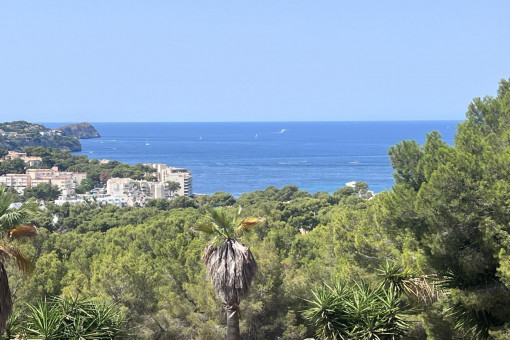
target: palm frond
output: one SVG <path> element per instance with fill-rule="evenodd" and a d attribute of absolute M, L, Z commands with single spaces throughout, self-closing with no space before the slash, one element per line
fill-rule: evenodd
<path fill-rule="evenodd" d="M 213 224 L 218 228 L 218 232 L 222 234 L 227 238 L 233 235 L 233 226 L 231 220 L 231 218 L 227 212 L 227 211 L 221 208 L 216 208 L 208 210 L 208 212 Z"/>
<path fill-rule="evenodd" d="M 0 244 L 0 258 L 2 261 L 9 260 L 14 260 L 17 265 L 19 270 L 26 273 L 29 273 L 33 271 L 35 267 L 31 261 L 15 246 L 11 245 Z"/>
<path fill-rule="evenodd" d="M 213 234 L 215 230 L 215 228 L 212 224 L 208 223 L 204 223 L 198 225 L 193 228 L 194 230 L 207 233 L 208 234 Z"/>
<path fill-rule="evenodd" d="M 4 230 L 11 229 L 23 224 L 27 224 L 33 218 L 35 214 L 40 213 L 39 208 L 37 202 L 33 199 L 31 199 L 26 202 L 18 209 L 12 209 L 7 208 L 0 217 L 0 228 Z"/>
<path fill-rule="evenodd" d="M 264 218 L 256 217 L 248 217 L 242 220 L 237 228 L 236 232 L 240 235 L 245 231 L 251 228 L 256 226 L 266 220 Z"/>

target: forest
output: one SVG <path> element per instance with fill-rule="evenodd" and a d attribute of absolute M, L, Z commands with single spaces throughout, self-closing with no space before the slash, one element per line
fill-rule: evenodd
<path fill-rule="evenodd" d="M 181 197 L 171 201 L 155 200 L 145 207 L 123 207 L 93 204 L 59 207 L 48 203 L 45 210 L 30 214 L 29 219 L 37 228 L 37 234 L 19 238 L 10 220 L 0 216 L 4 243 L 14 244 L 35 266 L 30 270 L 1 252 L 7 245 L 0 246 L 0 254 L 9 278 L 13 307 L 3 337 L 7 339 L 75 339 L 78 331 L 83 339 L 105 338 L 154 339 L 223 339 L 227 333 L 228 305 L 217 293 L 209 278 L 215 278 L 202 259 L 209 249 L 221 245 L 208 234 L 231 235 L 220 223 L 239 223 L 239 242 L 249 247 L 257 268 L 247 294 L 238 302 L 239 335 L 244 339 L 508 339 L 510 332 L 510 80 L 501 80 L 496 97 L 474 98 L 467 110 L 465 121 L 459 124 L 454 146 L 446 144 L 438 132 L 430 132 L 423 146 L 412 140 L 395 144 L 388 152 L 394 171 L 395 184 L 391 190 L 382 192 L 372 198 L 366 195 L 367 185 L 359 182 L 356 188 L 342 187 L 333 193 L 321 192 L 311 194 L 292 185 L 247 193 L 237 198 L 222 192 L 193 199 Z M 101 336 L 85 334 L 98 317 L 107 320 L 110 333 Z M 52 161 L 52 154 L 41 149 L 32 149 L 31 153 L 43 155 L 47 164 L 66 164 L 65 169 L 83 166 L 61 158 Z M 63 324 L 51 311 L 67 315 L 73 323 Z M 141 178 L 144 168 L 125 168 Z M 94 169 L 94 182 L 100 182 L 101 169 Z M 9 210 L 0 204 L 0 215 L 9 216 Z M 119 164 L 109 164 L 108 175 Z"/>

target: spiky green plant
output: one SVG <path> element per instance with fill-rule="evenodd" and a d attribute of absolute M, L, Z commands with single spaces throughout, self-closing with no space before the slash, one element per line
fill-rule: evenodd
<path fill-rule="evenodd" d="M 400 295 L 404 295 L 416 303 L 428 305 L 436 301 L 441 293 L 440 291 L 436 289 L 436 281 L 433 277 L 425 275 L 420 275 L 394 262 L 387 262 L 378 269 L 378 273 L 381 278 L 381 284 L 385 289 Z"/>
<path fill-rule="evenodd" d="M 34 305 L 28 305 L 29 311 L 26 322 L 22 326 L 23 332 L 28 338 L 47 339 L 127 339 L 128 335 L 126 330 L 127 322 L 124 316 L 115 304 L 106 302 L 98 302 L 82 297 L 55 297 L 48 300 L 44 299 L 39 301 Z"/>
<path fill-rule="evenodd" d="M 363 282 L 354 284 L 349 286 L 344 283 L 338 282 L 333 288 L 327 285 L 313 292 L 314 299 L 308 301 L 311 307 L 302 313 L 313 328 L 318 339 L 328 340 L 347 339 L 402 339 L 405 335 L 409 325 L 405 318 L 406 308 L 399 295 L 392 291 L 383 289 L 380 285 L 374 287 Z"/>
<path fill-rule="evenodd" d="M 216 208 L 208 210 L 208 221 L 196 226 L 195 229 L 213 236 L 213 240 L 206 247 L 202 258 L 206 265 L 207 275 L 210 279 L 217 294 L 221 299 L 225 306 L 227 314 L 227 340 L 235 340 L 240 339 L 239 320 L 239 301 L 248 294 L 251 282 L 257 270 L 257 264 L 249 248 L 240 242 L 239 238 L 246 232 L 263 221 L 263 218 L 253 217 L 241 218 L 241 208 L 238 209 L 237 214 L 230 214 L 225 208 Z"/>
<path fill-rule="evenodd" d="M 9 286 L 7 273 L 4 266 L 4 261 L 13 260 L 17 265 L 18 269 L 24 272 L 30 272 L 34 268 L 32 263 L 16 246 L 14 241 L 19 238 L 30 237 L 36 235 L 37 231 L 36 227 L 29 224 L 31 220 L 39 211 L 37 202 L 32 199 L 27 201 L 18 209 L 10 207 L 14 200 L 14 196 L 6 190 L 6 186 L 0 186 L 0 285 L 0 333 L 4 332 L 6 328 L 6 323 L 12 311 L 12 300 Z"/>

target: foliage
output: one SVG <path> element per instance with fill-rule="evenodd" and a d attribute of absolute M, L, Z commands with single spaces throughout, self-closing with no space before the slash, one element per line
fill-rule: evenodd
<path fill-rule="evenodd" d="M 24 199 L 34 198 L 38 200 L 42 200 L 46 201 L 55 200 L 60 196 L 61 190 L 56 185 L 52 185 L 48 183 L 42 183 L 30 188 L 26 188 L 23 193 Z"/>
<path fill-rule="evenodd" d="M 325 286 L 313 292 L 313 299 L 309 301 L 311 307 L 304 312 L 306 319 L 311 323 L 316 335 L 320 339 L 402 339 L 409 327 L 409 323 L 405 318 L 406 308 L 398 294 L 391 290 L 385 290 L 380 285 L 375 287 L 363 282 L 348 285 L 338 281 L 334 287 Z"/>
<path fill-rule="evenodd" d="M 24 161 L 20 158 L 15 158 L 11 160 L 5 160 L 1 161 L 0 168 L 0 175 L 11 174 L 24 174 L 26 170 L 26 165 Z"/>
<path fill-rule="evenodd" d="M 4 263 L 9 260 L 13 260 L 16 264 L 19 270 L 23 272 L 29 272 L 33 270 L 33 265 L 29 258 L 17 247 L 16 240 L 33 236 L 37 233 L 37 229 L 32 225 L 28 224 L 31 220 L 38 212 L 38 206 L 34 200 L 30 200 L 17 209 L 10 206 L 13 201 L 13 196 L 6 191 L 4 186 L 0 186 L 0 231 L 1 235 L 0 248 L 0 333 L 5 330 L 7 320 L 12 312 L 12 306 L 11 293 L 6 270 L 4 267 Z"/>
<path fill-rule="evenodd" d="M 28 314 L 24 316 L 25 320 L 21 324 L 21 330 L 20 334 L 25 334 L 28 338 L 47 339 L 122 339 L 127 338 L 127 321 L 122 313 L 115 304 L 106 302 L 98 302 L 78 296 L 76 297 L 57 297 L 40 300 L 35 304 L 28 304 Z"/>
<path fill-rule="evenodd" d="M 174 193 L 179 190 L 181 189 L 180 183 L 173 181 L 168 181 L 164 184 L 166 185 L 166 189 L 169 193 L 169 196 L 174 196 Z"/>

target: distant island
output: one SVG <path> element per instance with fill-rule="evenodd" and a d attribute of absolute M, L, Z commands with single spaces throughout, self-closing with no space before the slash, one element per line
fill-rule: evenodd
<path fill-rule="evenodd" d="M 72 152 L 81 151 L 81 144 L 78 138 L 92 138 L 99 137 L 99 134 L 95 128 L 88 123 L 83 123 L 67 125 L 53 130 L 40 124 L 36 124 L 24 121 L 7 122 L 0 123 L 0 148 L 7 150 L 18 151 L 23 151 L 24 147 L 39 146 L 53 148 Z"/>

